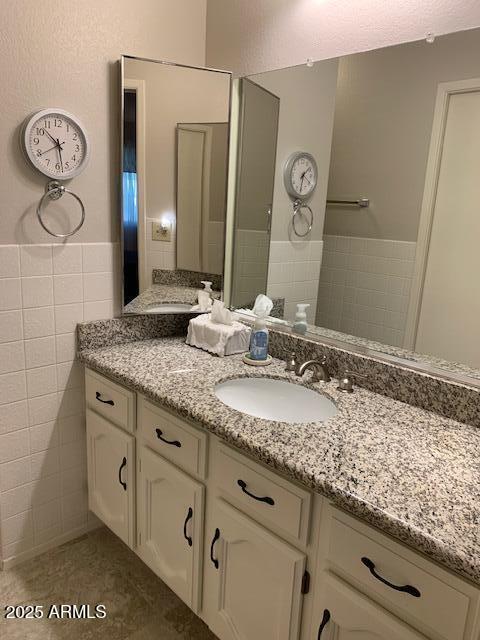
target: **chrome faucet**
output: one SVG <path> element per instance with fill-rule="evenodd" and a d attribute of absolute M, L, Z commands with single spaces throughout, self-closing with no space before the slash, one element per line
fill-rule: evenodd
<path fill-rule="evenodd" d="M 295 370 L 296 376 L 302 376 L 309 369 L 313 369 L 313 374 L 310 382 L 317 382 L 321 381 L 325 382 L 329 382 L 331 379 L 326 363 L 326 357 L 323 357 L 322 361 L 314 359 L 306 361 L 302 364 L 298 364 Z"/>

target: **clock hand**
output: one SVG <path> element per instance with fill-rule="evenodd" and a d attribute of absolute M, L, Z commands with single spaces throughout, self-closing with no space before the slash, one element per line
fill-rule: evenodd
<path fill-rule="evenodd" d="M 59 142 L 59 139 L 56 139 L 59 155 L 61 166 L 61 170 L 63 174 L 64 169 L 63 168 L 62 151 L 61 146 Z"/>
<path fill-rule="evenodd" d="M 55 146 L 51 147 L 48 149 L 40 153 L 40 155 L 44 155 L 45 154 L 53 149 L 59 148 L 58 147 L 58 145 L 56 143 Z M 64 144 L 66 142 L 62 142 L 61 144 L 60 142 L 60 146 Z"/>
<path fill-rule="evenodd" d="M 44 128 L 45 133 L 47 134 L 52 141 L 53 143 L 57 144 L 57 142 L 53 137 L 47 130 L 48 129 Z"/>

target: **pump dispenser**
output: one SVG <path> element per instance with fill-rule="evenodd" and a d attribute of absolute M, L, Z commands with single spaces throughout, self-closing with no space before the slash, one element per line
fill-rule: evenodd
<path fill-rule="evenodd" d="M 200 311 L 207 311 L 211 309 L 212 305 L 212 290 L 211 288 L 212 282 L 208 281 L 200 281 L 204 285 L 204 289 L 199 289 L 197 293 L 198 305 Z"/>
<path fill-rule="evenodd" d="M 311 305 L 306 303 L 297 304 L 297 309 L 293 326 L 293 330 L 294 332 L 302 335 L 306 333 L 307 329 L 306 313 L 305 310 Z"/>

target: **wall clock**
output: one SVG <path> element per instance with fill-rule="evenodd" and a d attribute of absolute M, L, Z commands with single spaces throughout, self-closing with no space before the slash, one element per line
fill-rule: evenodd
<path fill-rule="evenodd" d="M 22 132 L 21 142 L 27 156 L 33 167 L 48 177 L 58 180 L 67 180 L 79 175 L 87 165 L 89 154 L 89 144 L 86 130 L 79 120 L 73 115 L 61 109 L 49 108 L 37 112 L 26 119 Z"/>
<path fill-rule="evenodd" d="M 311 154 L 304 152 L 296 152 L 291 154 L 286 163 L 284 169 L 284 182 L 287 192 L 292 199 L 296 201 L 298 200 L 303 201 L 307 200 L 312 196 L 317 184 L 318 176 L 317 165 L 315 159 Z"/>

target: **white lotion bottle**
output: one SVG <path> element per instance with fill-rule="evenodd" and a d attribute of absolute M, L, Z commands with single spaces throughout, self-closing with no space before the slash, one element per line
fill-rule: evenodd
<path fill-rule="evenodd" d="M 306 314 L 305 310 L 311 305 L 306 303 L 305 303 L 297 304 L 297 309 L 295 317 L 295 320 L 293 324 L 293 332 L 297 333 L 302 335 L 306 333 L 307 329 L 307 321 Z"/>
<path fill-rule="evenodd" d="M 212 303 L 212 290 L 211 288 L 212 282 L 208 281 L 200 281 L 204 286 L 204 290 L 198 290 L 197 294 L 198 304 L 201 311 L 207 311 L 211 309 Z"/>

